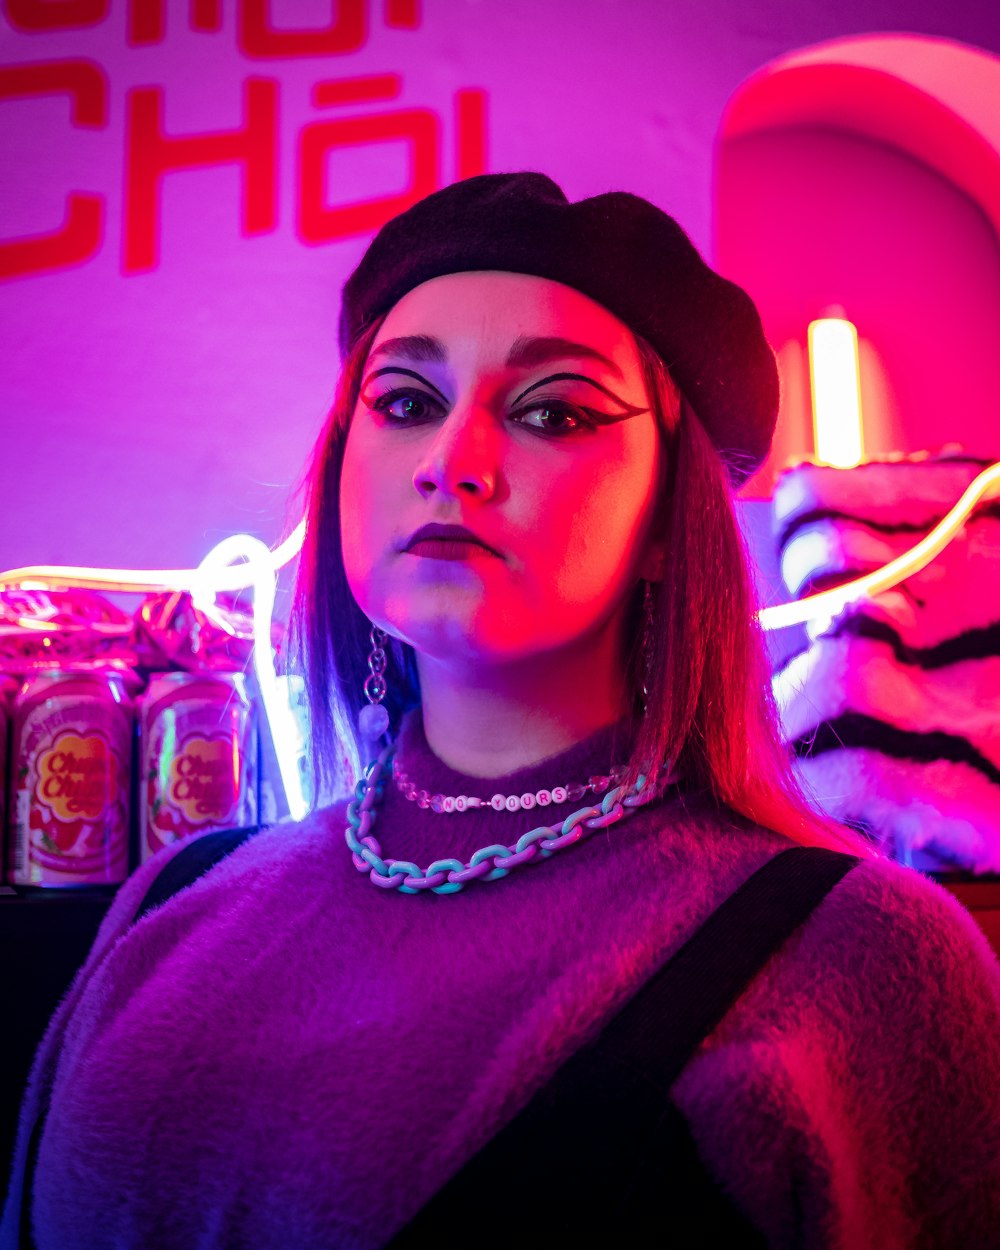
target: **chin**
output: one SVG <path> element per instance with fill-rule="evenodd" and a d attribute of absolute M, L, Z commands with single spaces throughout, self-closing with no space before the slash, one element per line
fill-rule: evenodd
<path fill-rule="evenodd" d="M 480 613 L 478 618 L 470 619 L 453 614 L 430 617 L 391 619 L 390 632 L 412 647 L 417 654 L 433 661 L 452 666 L 490 667 L 512 663 L 529 658 L 541 649 L 537 633 L 529 631 L 526 636 L 523 629 L 513 630 L 502 622 L 485 621 Z"/>

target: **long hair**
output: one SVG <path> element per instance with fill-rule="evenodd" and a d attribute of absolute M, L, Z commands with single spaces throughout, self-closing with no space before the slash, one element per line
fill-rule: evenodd
<path fill-rule="evenodd" d="M 646 384 L 664 447 L 664 470 L 653 529 L 667 542 L 663 580 L 653 586 L 652 611 L 647 613 L 642 588 L 637 588 L 630 615 L 632 645 L 626 658 L 627 706 L 641 713 L 639 731 L 626 776 L 656 775 L 663 766 L 678 768 L 687 784 L 708 791 L 721 804 L 796 841 L 871 853 L 861 838 L 815 812 L 796 785 L 789 752 L 781 741 L 745 545 L 736 517 L 727 469 L 700 421 L 681 397 L 662 360 L 645 341 L 636 336 Z M 309 469 L 306 533 L 297 577 L 291 623 L 292 654 L 305 680 L 316 794 L 329 796 L 352 788 L 364 765 L 355 728 L 368 672 L 370 623 L 359 609 L 348 586 L 341 553 L 340 480 L 347 434 L 368 353 L 380 326 L 380 319 L 358 340 L 345 363 L 330 413 Z M 415 659 L 411 647 L 389 640 L 386 706 L 392 726 L 421 699 Z"/>
<path fill-rule="evenodd" d="M 646 703 L 628 776 L 673 766 L 688 784 L 710 791 L 721 804 L 804 845 L 823 845 L 870 855 L 870 844 L 820 813 L 807 800 L 793 774 L 790 750 L 782 741 L 765 646 L 756 613 L 758 605 L 746 544 L 735 514 L 733 495 L 725 463 L 690 405 L 681 396 L 664 363 L 648 343 L 636 336 L 648 391 L 665 446 L 666 473 L 654 526 L 666 543 L 662 581 L 652 584 L 652 612 L 643 641 L 644 660 L 630 663 L 631 681 L 636 682 L 642 664 Z"/>
<path fill-rule="evenodd" d="M 356 728 L 359 711 L 367 701 L 362 690 L 368 671 L 371 625 L 358 606 L 349 587 L 343 562 L 339 495 L 342 466 L 350 420 L 358 400 L 365 361 L 383 319 L 379 317 L 359 339 L 345 360 L 328 417 L 315 448 L 307 474 L 306 530 L 297 573 L 290 624 L 290 663 L 304 676 L 306 705 L 310 729 L 309 747 L 314 803 L 352 788 L 368 760 L 363 760 Z M 388 690 L 383 702 L 395 726 L 404 712 L 419 702 L 419 684 L 412 649 L 391 639 L 387 644 Z"/>

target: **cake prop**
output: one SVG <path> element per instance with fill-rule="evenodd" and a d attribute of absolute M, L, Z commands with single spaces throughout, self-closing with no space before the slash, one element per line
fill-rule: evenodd
<path fill-rule="evenodd" d="M 927 870 L 959 868 L 979 873 L 1000 871 L 1000 499 L 981 500 L 960 531 L 939 556 L 899 585 L 810 625 L 808 646 L 784 662 L 773 681 L 785 734 L 797 755 L 800 774 L 818 803 L 837 818 L 869 834 L 896 858 Z M 989 462 L 948 451 L 872 461 L 847 470 L 807 463 L 785 471 L 775 487 L 774 515 L 783 579 L 790 592 L 800 598 L 876 570 L 914 545 L 936 524 Z"/>

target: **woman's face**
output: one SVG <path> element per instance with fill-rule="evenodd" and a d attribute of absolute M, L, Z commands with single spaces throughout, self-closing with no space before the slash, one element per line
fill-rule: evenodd
<path fill-rule="evenodd" d="M 648 540 L 660 470 L 660 444 L 634 338 L 611 313 L 572 288 L 539 277 L 490 271 L 441 276 L 410 291 L 388 313 L 371 348 L 347 439 L 341 482 L 342 554 L 351 591 L 368 618 L 424 655 L 456 666 L 506 664 L 557 652 L 620 621 L 638 577 L 656 575 L 658 554 Z"/>

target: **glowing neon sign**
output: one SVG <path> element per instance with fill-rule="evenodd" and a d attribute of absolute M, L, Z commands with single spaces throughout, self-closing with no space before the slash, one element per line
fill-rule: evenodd
<path fill-rule="evenodd" d="M 808 327 L 808 346 L 816 460 L 840 468 L 852 468 L 863 460 L 863 431 L 857 330 L 851 322 L 841 317 L 828 317 L 811 322 Z"/>

